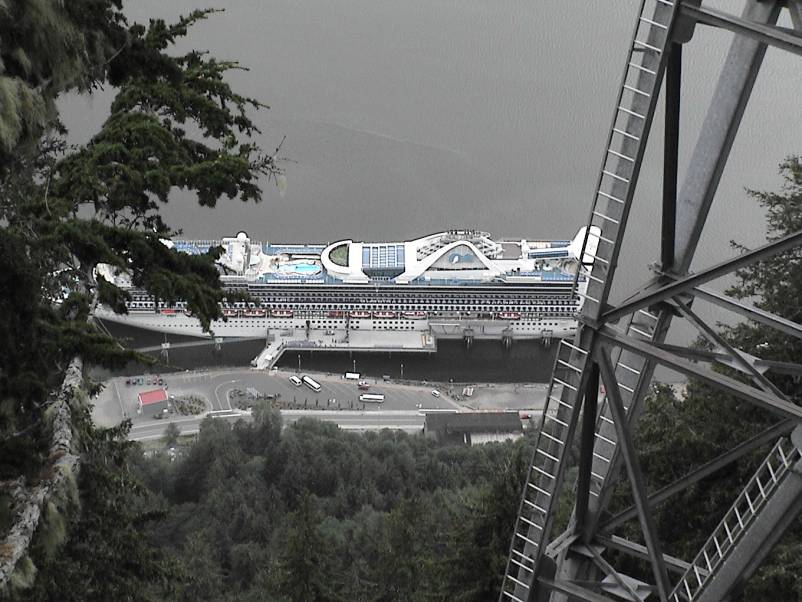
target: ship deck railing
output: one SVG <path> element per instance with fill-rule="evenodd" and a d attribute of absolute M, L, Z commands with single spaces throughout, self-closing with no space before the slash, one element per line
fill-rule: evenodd
<path fill-rule="evenodd" d="M 267 243 L 262 245 L 263 252 L 268 255 L 289 254 L 312 254 L 319 255 L 326 247 L 327 245 L 306 243 L 302 244 L 273 244 Z"/>

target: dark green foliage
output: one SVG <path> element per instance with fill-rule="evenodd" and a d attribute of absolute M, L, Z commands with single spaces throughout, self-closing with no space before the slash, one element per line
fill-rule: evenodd
<path fill-rule="evenodd" d="M 493 598 L 503 570 L 525 465 L 531 451 L 527 441 L 474 448 L 439 446 L 422 437 L 387 431 L 356 436 L 315 420 L 300 420 L 281 432 L 279 415 L 267 407 L 258 406 L 252 423 L 206 420 L 190 453 L 172 464 L 160 458 L 138 462 L 146 483 L 168 504 L 166 518 L 151 530 L 156 542 L 179 557 L 185 572 L 198 578 L 184 594 L 206 599 L 389 601 L 400 600 L 484 600 Z"/>
<path fill-rule="evenodd" d="M 506 565 L 508 549 L 519 508 L 521 492 L 524 486 L 531 451 L 527 446 L 517 445 L 501 465 L 487 487 L 483 488 L 471 508 L 465 528 L 458 529 L 454 536 L 456 540 L 455 555 L 448 574 L 450 591 L 457 592 L 450 599 L 461 602 L 478 602 L 494 599 L 501 586 L 501 579 Z"/>
<path fill-rule="evenodd" d="M 298 510 L 290 514 L 287 527 L 278 539 L 281 543 L 281 548 L 278 565 L 277 592 L 294 602 L 328 602 L 335 599 L 329 579 L 333 576 L 331 570 L 334 560 L 329 555 L 331 548 L 320 530 L 321 515 L 315 508 L 311 495 L 305 494 L 299 501 Z"/>
<path fill-rule="evenodd" d="M 120 0 L 83 0 L 67 3 L 51 2 L 44 0 L 9 0 L 0 4 L 0 167 L 16 153 L 29 151 L 34 148 L 40 135 L 49 127 L 56 116 L 55 101 L 58 94 L 71 89 L 86 90 L 105 78 L 107 68 L 115 53 L 125 45 L 128 36 Z"/>
<path fill-rule="evenodd" d="M 174 422 L 170 422 L 165 429 L 165 436 L 164 434 L 165 445 L 169 447 L 173 446 L 176 444 L 181 433 L 180 427 Z"/>
<path fill-rule="evenodd" d="M 737 272 L 738 282 L 727 293 L 742 299 L 754 299 L 758 307 L 798 323 L 802 322 L 802 249 L 796 248 L 772 259 L 761 262 Z M 750 191 L 750 195 L 766 209 L 768 239 L 773 240 L 802 230 L 802 157 L 789 157 L 780 166 L 780 173 L 783 178 L 783 183 L 780 193 Z M 746 322 L 728 330 L 728 337 L 746 351 L 765 359 L 797 363 L 802 363 L 802 341 L 756 323 Z M 795 400 L 802 400 L 802 387 L 789 376 L 776 377 L 776 383 Z M 744 248 L 733 243 L 739 249 Z"/>
<path fill-rule="evenodd" d="M 176 253 L 161 241 L 176 232 L 162 222 L 158 209 L 176 187 L 193 191 L 203 205 L 214 205 L 222 194 L 244 200 L 260 200 L 259 179 L 279 174 L 273 158 L 262 153 L 250 137 L 258 132 L 247 113 L 264 105 L 238 94 L 225 81 L 226 74 L 239 66 L 195 51 L 176 57 L 171 45 L 209 11 L 196 11 L 172 25 L 153 20 L 148 26 L 126 23 L 118 0 L 81 0 L 64 5 L 43 0 L 13 1 L 0 4 L 0 224 L 0 283 L 4 292 L 0 305 L 0 433 L 0 478 L 32 473 L 41 462 L 49 432 L 41 412 L 70 360 L 78 354 L 86 363 L 115 368 L 135 358 L 96 328 L 91 317 L 98 302 L 122 313 L 128 295 L 94 271 L 99 263 L 128 274 L 133 284 L 169 303 L 183 298 L 206 329 L 218 315 L 222 293 L 215 263 L 221 249 L 195 256 Z M 63 132 L 56 119 L 54 100 L 61 92 L 75 88 L 84 91 L 106 80 L 119 91 L 103 128 L 83 147 L 68 149 L 61 138 Z M 8 104 L 6 96 L 25 100 L 21 89 L 32 95 L 27 104 Z"/>
<path fill-rule="evenodd" d="M 31 556 L 39 571 L 33 588 L 21 594 L 20 599 L 29 600 L 99 601 L 116 600 L 161 600 L 171 596 L 184 579 L 173 560 L 149 543 L 144 527 L 157 516 L 148 506 L 147 493 L 130 470 L 131 454 L 139 453 L 137 444 L 124 441 L 130 422 L 113 429 L 89 429 L 88 410 L 76 419 L 76 427 L 86 434 L 83 445 L 83 461 L 79 486 L 80 502 L 76 500 L 65 502 L 67 539 L 65 546 L 57 551 L 49 548 L 45 537 L 40 539 Z M 66 507 L 80 503 L 81 513 Z"/>

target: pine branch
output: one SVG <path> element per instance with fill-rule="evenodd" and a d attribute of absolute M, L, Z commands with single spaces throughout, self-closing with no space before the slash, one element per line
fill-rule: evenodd
<path fill-rule="evenodd" d="M 67 488 L 79 469 L 79 456 L 73 453 L 72 409 L 77 400 L 76 395 L 82 388 L 82 376 L 83 363 L 80 357 L 75 357 L 67 368 L 65 376 L 53 406 L 53 429 L 48 459 L 42 468 L 38 482 L 26 485 L 18 478 L 12 491 L 13 503 L 13 523 L 7 534 L 0 544 L 0 594 L 7 593 L 11 578 L 19 561 L 27 554 L 42 517 L 43 510 L 48 501 Z"/>

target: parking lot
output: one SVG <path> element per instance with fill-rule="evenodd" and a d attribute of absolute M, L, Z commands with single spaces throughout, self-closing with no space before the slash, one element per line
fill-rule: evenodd
<path fill-rule="evenodd" d="M 266 372 L 243 369 L 226 371 L 174 373 L 160 376 L 118 377 L 108 381 L 104 390 L 95 400 L 95 420 L 102 425 L 110 426 L 125 418 L 137 421 L 153 418 L 137 414 L 137 394 L 164 386 L 170 396 L 195 396 L 205 400 L 209 411 L 231 410 L 236 407 L 232 402 L 232 392 L 241 391 L 244 395 L 235 393 L 235 397 L 243 397 L 252 389 L 260 395 L 277 397 L 279 408 L 293 410 L 321 410 L 408 411 L 432 409 L 461 409 L 460 405 L 448 397 L 445 392 L 435 388 L 386 382 L 381 379 L 367 379 L 370 386 L 367 390 L 360 390 L 355 380 L 347 380 L 340 374 L 310 374 L 321 386 L 318 393 L 305 385 L 295 386 L 289 379 L 295 372 L 274 370 Z M 360 403 L 359 396 L 364 393 L 385 395 L 383 403 Z M 435 390 L 439 391 L 437 397 L 431 393 Z"/>
<path fill-rule="evenodd" d="M 250 386 L 260 392 L 279 396 L 278 401 L 290 406 L 282 409 L 320 408 L 378 410 L 408 410 L 425 408 L 442 409 L 452 408 L 457 410 L 460 406 L 437 391 L 437 396 L 432 395 L 433 388 L 415 387 L 400 385 L 378 379 L 367 379 L 370 388 L 360 390 L 355 380 L 348 380 L 336 375 L 311 375 L 320 385 L 321 389 L 318 393 L 304 384 L 295 385 L 290 381 L 291 373 L 274 372 L 261 378 L 249 379 L 257 383 Z M 383 403 L 364 403 L 359 400 L 361 394 L 384 395 Z"/>
<path fill-rule="evenodd" d="M 150 386 L 167 387 L 165 378 L 159 375 L 154 376 L 149 375 L 143 376 L 125 378 L 123 383 L 127 386 Z"/>

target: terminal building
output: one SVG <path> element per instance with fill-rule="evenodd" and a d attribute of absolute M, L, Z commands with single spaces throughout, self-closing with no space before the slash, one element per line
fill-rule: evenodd
<path fill-rule="evenodd" d="M 475 445 L 493 442 L 498 442 L 517 439 L 523 435 L 522 421 L 517 411 L 509 412 L 459 412 L 427 413 L 425 418 L 424 435 L 441 442 L 470 445 Z"/>
<path fill-rule="evenodd" d="M 139 414 L 161 414 L 167 412 L 169 403 L 167 391 L 162 388 L 139 393 L 137 397 L 138 411 Z"/>

